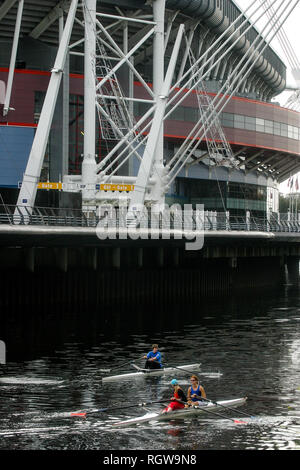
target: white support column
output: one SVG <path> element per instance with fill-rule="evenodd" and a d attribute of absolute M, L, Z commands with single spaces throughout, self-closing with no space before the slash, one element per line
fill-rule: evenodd
<path fill-rule="evenodd" d="M 10 108 L 10 101 L 13 79 L 14 75 L 16 58 L 20 32 L 21 22 L 23 12 L 24 0 L 19 0 L 15 28 L 12 48 L 11 55 L 9 70 L 5 99 L 3 110 L 3 116 L 7 115 Z"/>
<path fill-rule="evenodd" d="M 60 85 L 68 47 L 77 7 L 78 0 L 72 0 L 62 38 L 60 42 L 54 66 L 51 72 L 51 76 L 44 102 L 36 132 L 32 146 L 19 195 L 17 204 L 24 215 L 26 220 L 26 215 L 31 212 L 34 205 L 37 189 L 37 184 L 39 180 L 44 157 L 47 144 Z M 16 209 L 16 215 L 19 213 Z M 26 206 L 28 209 L 26 212 Z"/>
<path fill-rule="evenodd" d="M 180 25 L 178 33 L 164 82 L 157 98 L 157 105 L 152 124 L 149 134 L 143 157 L 136 180 L 135 187 L 131 199 L 127 219 L 129 225 L 135 225 L 136 218 L 139 217 L 145 197 L 145 192 L 148 184 L 153 163 L 155 162 L 156 166 L 161 164 L 162 152 L 161 133 L 162 125 L 173 76 L 184 29 L 184 25 Z M 156 187 L 153 192 L 160 186 L 161 191 L 163 190 L 162 185 L 162 180 L 158 181 L 158 176 L 155 170 L 153 177 L 156 181 Z"/>
<path fill-rule="evenodd" d="M 225 224 L 226 230 L 230 230 L 230 211 L 226 211 L 225 214 Z"/>
<path fill-rule="evenodd" d="M 250 231 L 250 212 L 248 209 L 246 212 L 246 227 L 247 231 Z"/>
<path fill-rule="evenodd" d="M 63 79 L 62 92 L 63 100 L 62 133 L 62 177 L 68 174 L 69 164 L 69 61 L 69 50 L 68 48 L 63 75 Z M 61 40 L 63 34 L 64 22 L 63 11 L 61 9 L 59 19 L 59 39 Z"/>
<path fill-rule="evenodd" d="M 96 192 L 95 188 L 96 180 L 96 155 L 95 151 L 96 141 L 96 84 L 95 80 L 96 74 L 95 70 L 96 50 L 96 0 L 86 0 L 84 9 L 85 25 L 85 43 L 84 66 L 84 150 L 82 166 L 82 184 L 86 186 L 82 189 L 82 202 L 83 210 L 87 210 L 94 207 L 95 201 L 94 201 Z"/>
<path fill-rule="evenodd" d="M 165 43 L 164 31 L 165 25 L 165 6 L 166 0 L 155 0 L 153 3 L 153 19 L 156 24 L 153 42 L 153 91 L 157 102 L 164 83 L 164 65 Z M 157 140 L 153 165 L 153 175 L 156 180 L 156 184 L 152 190 L 152 197 L 156 202 L 158 210 L 164 203 L 164 192 L 162 186 L 164 171 L 163 157 L 164 139 L 164 127 L 162 123 Z M 145 158 L 146 151 L 144 155 Z"/>

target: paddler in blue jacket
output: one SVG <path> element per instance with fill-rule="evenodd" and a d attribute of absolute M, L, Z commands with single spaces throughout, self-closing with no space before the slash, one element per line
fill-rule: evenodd
<path fill-rule="evenodd" d="M 188 396 L 188 404 L 193 406 L 197 406 L 201 405 L 206 404 L 206 402 L 201 400 L 203 399 L 201 398 L 206 399 L 206 394 L 204 389 L 202 385 L 200 385 L 198 377 L 196 375 L 192 375 L 190 379 L 191 383 L 191 385 L 188 389 L 187 398 Z"/>
<path fill-rule="evenodd" d="M 146 359 L 145 368 L 148 369 L 159 369 L 163 367 L 163 366 L 161 362 L 161 354 L 158 349 L 158 344 L 153 344 L 152 346 L 152 350 L 148 354 L 144 356 L 144 359 Z"/>

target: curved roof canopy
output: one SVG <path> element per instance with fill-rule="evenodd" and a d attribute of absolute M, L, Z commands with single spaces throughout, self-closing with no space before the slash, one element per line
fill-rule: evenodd
<path fill-rule="evenodd" d="M 179 14 L 176 19 L 177 22 L 187 21 L 189 18 L 198 19 L 216 36 L 222 33 L 235 19 L 241 12 L 232 0 L 166 0 L 166 7 L 167 13 L 173 14 L 175 10 Z M 48 44 L 57 45 L 59 34 L 59 25 L 57 20 L 64 12 L 68 11 L 70 0 L 24 0 L 24 6 L 20 32 L 20 36 L 37 39 Z M 267 47 L 257 62 L 255 69 L 258 74 L 274 92 L 274 95 L 279 94 L 285 87 L 286 67 L 271 47 Z M 0 41 L 11 41 L 14 33 L 18 4 L 18 0 L 0 0 Z M 120 14 L 121 10 L 127 13 L 139 10 L 150 11 L 151 7 L 146 0 L 98 0 L 98 9 L 105 13 Z M 258 34 L 254 27 L 248 31 L 245 37 L 235 45 L 235 52 L 240 55 L 244 54 Z M 82 38 L 82 14 L 80 6 L 77 13 L 77 20 L 73 29 L 72 38 L 73 42 Z M 120 43 L 122 40 L 122 33 L 120 29 Z M 234 27 L 229 35 L 234 34 Z M 130 25 L 131 29 L 136 26 Z"/>

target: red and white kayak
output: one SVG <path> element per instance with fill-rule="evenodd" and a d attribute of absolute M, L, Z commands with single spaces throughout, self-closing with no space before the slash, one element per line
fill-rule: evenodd
<path fill-rule="evenodd" d="M 225 411 L 225 407 L 231 408 L 235 408 L 243 405 L 246 403 L 247 397 L 237 399 L 225 400 L 214 402 L 208 402 L 207 405 L 196 406 L 173 411 L 166 413 L 148 413 L 140 417 L 133 418 L 122 421 L 119 421 L 112 424 L 115 427 L 125 427 L 149 422 L 164 421 L 174 419 L 184 419 L 192 417 L 208 417 L 210 411 L 212 416 L 215 411 Z"/>

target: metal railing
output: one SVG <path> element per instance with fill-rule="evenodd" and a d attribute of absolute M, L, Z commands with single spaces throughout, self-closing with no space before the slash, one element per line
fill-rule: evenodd
<path fill-rule="evenodd" d="M 199 224 L 199 214 L 194 211 L 190 213 L 190 217 L 184 218 L 182 213 L 154 214 L 150 211 L 142 217 L 141 223 L 141 227 L 149 228 L 168 229 L 174 230 L 176 229 L 214 231 L 236 231 L 289 232 L 300 233 L 300 220 L 288 214 L 277 214 L 270 217 L 236 216 L 232 215 L 228 212 L 219 212 L 205 211 L 201 213 L 201 220 Z M 115 228 L 126 227 L 126 222 L 124 219 L 124 210 L 121 215 L 117 208 L 113 214 L 107 214 L 107 218 L 103 222 L 104 216 L 100 217 L 97 213 L 93 211 L 86 213 L 79 209 L 65 208 L 35 207 L 31 209 L 22 206 L 22 210 L 19 206 L 2 204 L 0 207 L 0 224 L 20 225 L 70 227 L 97 227 L 99 223 L 103 223 Z"/>

